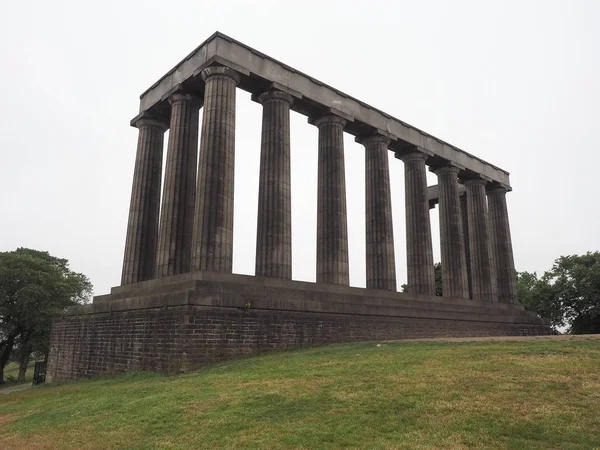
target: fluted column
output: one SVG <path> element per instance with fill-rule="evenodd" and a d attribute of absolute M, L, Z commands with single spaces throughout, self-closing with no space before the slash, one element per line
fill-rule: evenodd
<path fill-rule="evenodd" d="M 291 204 L 290 165 L 290 106 L 293 100 L 292 96 L 284 92 L 273 90 L 261 94 L 258 99 L 263 106 L 261 148 L 258 213 L 256 263 L 256 275 L 291 279 L 292 273 Z"/>
<path fill-rule="evenodd" d="M 495 302 L 499 301 L 498 292 L 498 283 L 497 272 L 496 259 L 494 253 L 493 231 L 493 227 L 492 220 L 489 213 L 490 212 L 488 204 L 488 222 L 487 226 L 488 230 L 488 243 L 490 259 L 490 269 L 491 287 L 492 297 Z"/>
<path fill-rule="evenodd" d="M 443 293 L 445 297 L 469 298 L 468 284 L 463 232 L 460 207 L 458 177 L 459 167 L 442 167 L 434 171 L 438 177 L 441 250 L 442 276 Z"/>
<path fill-rule="evenodd" d="M 494 301 L 492 285 L 488 235 L 488 216 L 485 187 L 487 181 L 480 179 L 471 179 L 464 182 L 467 193 L 467 203 L 469 227 L 469 242 L 471 262 L 472 286 L 472 292 L 473 300 L 490 302 Z"/>
<path fill-rule="evenodd" d="M 240 80 L 239 74 L 230 68 L 215 65 L 204 70 L 201 75 L 205 82 L 205 91 L 198 175 L 198 183 L 193 242 L 193 269 L 197 270 L 227 273 L 232 273 L 233 243 L 234 172 L 235 148 L 235 119 L 236 87 Z"/>
<path fill-rule="evenodd" d="M 164 137 L 168 125 L 159 121 L 147 119 L 140 119 L 134 125 L 139 129 L 137 149 L 129 214 L 121 284 L 123 285 L 153 279 L 155 272 L 156 251 L 158 231 Z"/>
<path fill-rule="evenodd" d="M 469 298 L 472 299 L 472 281 L 471 260 L 471 256 L 469 238 L 470 232 L 469 234 L 468 214 L 467 197 L 465 192 L 460 197 L 460 204 L 462 225 L 463 229 L 465 257 L 467 275 L 468 287 Z"/>
<path fill-rule="evenodd" d="M 326 115 L 312 122 L 317 126 L 319 131 L 318 144 L 318 172 L 317 231 L 317 283 L 349 285 L 348 244 L 346 198 L 344 156 L 343 131 L 347 120 L 334 115 Z"/>
<path fill-rule="evenodd" d="M 389 174 L 388 149 L 390 139 L 380 135 L 376 135 L 356 140 L 365 146 L 366 218 L 366 282 L 367 288 L 391 290 L 396 291 L 396 281 L 391 196 Z"/>
<path fill-rule="evenodd" d="M 198 143 L 198 129 L 200 101 L 190 94 L 177 93 L 170 96 L 171 112 L 170 131 L 166 165 L 157 256 L 156 271 L 157 277 L 162 277 L 189 272 L 190 268 L 196 176 L 196 167 Z"/>
<path fill-rule="evenodd" d="M 490 234 L 492 254 L 495 264 L 497 285 L 496 283 L 496 294 L 499 302 L 515 304 L 518 302 L 517 297 L 517 281 L 513 253 L 506 197 L 507 190 L 502 187 L 491 188 L 487 193 L 489 213 Z"/>
<path fill-rule="evenodd" d="M 435 295 L 435 279 L 429 209 L 427 192 L 426 163 L 427 155 L 419 151 L 415 151 L 404 155 L 400 157 L 405 165 L 405 200 L 407 255 L 407 267 L 408 293 Z"/>

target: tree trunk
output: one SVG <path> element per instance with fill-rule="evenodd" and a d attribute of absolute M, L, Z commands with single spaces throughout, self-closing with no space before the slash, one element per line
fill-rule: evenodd
<path fill-rule="evenodd" d="M 4 375 L 4 369 L 9 360 L 11 353 L 13 349 L 16 336 L 16 334 L 10 334 L 7 339 L 3 344 L 1 348 L 0 355 L 0 384 L 5 384 Z"/>
<path fill-rule="evenodd" d="M 25 377 L 32 349 L 32 345 L 29 343 L 24 343 L 20 357 L 20 364 L 18 376 L 17 383 L 22 383 L 25 381 Z"/>

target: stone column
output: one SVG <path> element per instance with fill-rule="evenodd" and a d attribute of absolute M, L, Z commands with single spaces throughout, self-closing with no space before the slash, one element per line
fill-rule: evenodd
<path fill-rule="evenodd" d="M 260 170 L 256 262 L 256 275 L 291 279 L 292 275 L 291 204 L 290 166 L 290 106 L 293 100 L 292 95 L 276 90 L 272 90 L 262 94 L 257 98 L 263 107 Z"/>
<path fill-rule="evenodd" d="M 319 129 L 318 148 L 318 174 L 317 237 L 317 283 L 349 285 L 348 244 L 345 178 L 343 132 L 346 120 L 338 116 L 332 115 L 326 115 L 312 122 Z"/>
<path fill-rule="evenodd" d="M 442 278 L 443 292 L 444 297 L 469 298 L 466 262 L 465 257 L 464 240 L 460 207 L 458 176 L 459 168 L 455 167 L 442 167 L 434 171 L 438 177 L 441 250 Z"/>
<path fill-rule="evenodd" d="M 193 242 L 193 259 L 192 266 L 194 270 L 232 273 L 233 243 L 234 172 L 235 148 L 235 120 L 236 88 L 241 76 L 229 67 L 213 66 L 204 70 L 201 75 L 205 82 L 205 91 L 198 175 L 198 183 Z"/>
<path fill-rule="evenodd" d="M 469 242 L 471 262 L 472 284 L 472 292 L 473 300 L 479 301 L 492 302 L 494 301 L 493 295 L 491 273 L 487 223 L 488 216 L 485 187 L 487 181 L 480 179 L 471 179 L 464 182 L 467 193 L 467 201 L 469 236 Z"/>
<path fill-rule="evenodd" d="M 469 238 L 468 211 L 466 191 L 460 197 L 460 204 L 462 224 L 463 229 L 465 257 L 467 275 L 468 287 L 469 298 L 472 299 L 472 281 L 471 260 L 471 256 Z"/>
<path fill-rule="evenodd" d="M 366 216 L 366 284 L 368 288 L 396 291 L 396 281 L 391 196 L 389 174 L 388 149 L 390 139 L 380 135 L 376 135 L 356 140 L 365 146 Z"/>
<path fill-rule="evenodd" d="M 495 302 L 499 301 L 497 289 L 498 280 L 497 276 L 497 272 L 496 261 L 494 253 L 493 230 L 493 226 L 491 218 L 489 213 L 490 211 L 488 205 L 488 222 L 487 226 L 488 230 L 488 243 L 490 259 L 490 277 L 491 275 L 492 297 Z"/>
<path fill-rule="evenodd" d="M 155 274 L 156 251 L 158 231 L 161 185 L 164 134 L 169 125 L 158 121 L 147 119 L 141 119 L 134 124 L 139 130 L 137 149 L 127 231 L 121 285 L 153 279 Z"/>
<path fill-rule="evenodd" d="M 492 256 L 495 263 L 497 284 L 496 287 L 496 293 L 499 302 L 515 304 L 518 303 L 517 296 L 517 281 L 513 255 L 512 242 L 509 223 L 506 199 L 506 189 L 502 187 L 498 187 L 488 190 L 487 194 L 488 202 L 491 245 Z"/>
<path fill-rule="evenodd" d="M 157 277 L 162 277 L 190 272 L 191 246 L 195 193 L 197 152 L 198 146 L 198 126 L 200 101 L 191 95 L 182 93 L 175 93 L 169 99 L 171 106 L 171 112 L 170 131 L 166 164 L 157 255 L 156 270 Z"/>
<path fill-rule="evenodd" d="M 405 205 L 407 241 L 407 266 L 408 292 L 415 294 L 435 295 L 435 281 L 433 256 L 426 177 L 426 160 L 429 156 L 419 151 L 414 151 L 400 157 L 405 164 Z"/>

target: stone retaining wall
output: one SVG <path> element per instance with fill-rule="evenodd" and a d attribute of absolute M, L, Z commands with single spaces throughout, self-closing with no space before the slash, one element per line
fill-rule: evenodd
<path fill-rule="evenodd" d="M 434 319 L 424 319 L 285 311 L 251 310 L 190 306 L 180 306 L 67 317 L 54 323 L 48 370 L 49 379 L 59 381 L 132 371 L 149 371 L 175 373 L 197 369 L 213 362 L 270 350 L 340 342 L 440 337 L 545 335 L 550 333 L 549 327 L 541 324 L 520 324 Z"/>

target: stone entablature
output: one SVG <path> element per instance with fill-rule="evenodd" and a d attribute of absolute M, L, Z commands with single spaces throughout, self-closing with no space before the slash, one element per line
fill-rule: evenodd
<path fill-rule="evenodd" d="M 201 74 L 205 68 L 217 64 L 234 69 L 240 76 L 239 88 L 255 94 L 271 88 L 286 92 L 295 97 L 292 110 L 310 117 L 322 115 L 326 112 L 332 112 L 349 120 L 344 131 L 359 137 L 371 131 L 378 131 L 390 137 L 391 141 L 390 150 L 403 151 L 415 146 L 420 147 L 437 162 L 449 161 L 463 168 L 465 173 L 479 174 L 506 187 L 510 187 L 509 173 L 504 170 L 369 105 L 307 75 L 217 31 L 140 96 L 140 114 L 133 119 L 132 123 L 145 114 L 156 115 L 168 114 L 168 99 L 171 94 L 183 88 L 201 95 L 204 89 Z"/>

